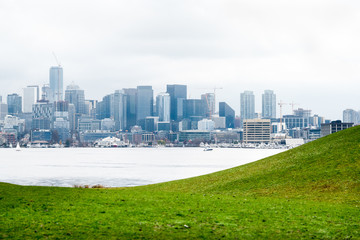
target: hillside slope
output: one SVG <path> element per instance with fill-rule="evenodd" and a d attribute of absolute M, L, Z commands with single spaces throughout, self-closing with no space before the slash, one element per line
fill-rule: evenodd
<path fill-rule="evenodd" d="M 360 189 L 360 125 L 337 133 L 332 134 L 312 142 L 276 155 L 245 165 L 203 176 L 188 179 L 141 187 L 148 190 L 177 191 L 199 193 L 211 193 L 232 194 L 294 198 L 302 198 L 316 200 L 327 200 L 337 202 L 355 202 L 359 203 Z"/>

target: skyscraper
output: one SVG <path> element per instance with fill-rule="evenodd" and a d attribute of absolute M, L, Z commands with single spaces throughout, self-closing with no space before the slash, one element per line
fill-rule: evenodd
<path fill-rule="evenodd" d="M 255 117 L 255 97 L 252 91 L 244 91 L 244 92 L 240 94 L 240 107 L 241 105 L 240 111 L 242 120 L 250 119 L 254 119 Z"/>
<path fill-rule="evenodd" d="M 39 99 L 39 87 L 37 86 L 27 86 L 27 87 L 23 89 L 23 105 L 22 105 L 24 114 L 25 113 L 28 113 L 32 112 L 32 105 L 36 103 Z"/>
<path fill-rule="evenodd" d="M 202 99 L 206 102 L 207 106 L 207 116 L 210 117 L 214 114 L 215 114 L 215 95 L 216 94 L 212 93 L 201 94 L 201 99 Z"/>
<path fill-rule="evenodd" d="M 183 114 L 184 104 L 183 106 L 184 100 L 188 99 L 187 98 L 187 86 L 185 85 L 179 85 L 176 84 L 172 85 L 167 85 L 167 93 L 169 93 L 170 97 L 170 119 L 175 121 L 179 121 L 183 118 Z"/>
<path fill-rule="evenodd" d="M 154 115 L 153 114 L 153 90 L 151 86 L 138 86 L 137 89 L 137 102 L 136 100 L 137 108 L 137 123 L 143 127 L 143 130 L 145 127 L 145 121 L 146 117 Z"/>
<path fill-rule="evenodd" d="M 343 122 L 346 123 L 352 123 L 356 124 L 360 123 L 360 113 L 352 109 L 347 109 L 343 111 Z"/>
<path fill-rule="evenodd" d="M 123 89 L 126 99 L 126 129 L 129 130 L 134 126 L 136 125 L 136 103 L 137 89 L 135 88 L 130 88 L 126 89 Z"/>
<path fill-rule="evenodd" d="M 87 110 L 85 107 L 85 99 L 84 90 L 80 89 L 80 88 L 78 85 L 72 84 L 68 86 L 67 87 L 65 91 L 65 101 L 70 102 L 68 103 L 74 104 L 76 111 L 76 113 L 81 114 L 85 114 L 89 111 L 85 111 Z"/>
<path fill-rule="evenodd" d="M 8 110 L 8 114 L 13 115 L 17 115 L 21 113 L 22 111 L 22 97 L 19 95 L 15 93 L 11 94 L 10 93 L 7 97 Z"/>
<path fill-rule="evenodd" d="M 265 90 L 263 94 L 262 95 L 262 118 L 268 119 L 275 118 L 276 118 L 276 94 L 271 90 Z"/>
<path fill-rule="evenodd" d="M 229 105 L 224 102 L 219 102 L 219 116 L 221 117 L 225 117 L 225 127 L 228 128 L 234 128 L 235 112 Z"/>
<path fill-rule="evenodd" d="M 50 77 L 50 83 L 51 95 L 49 98 L 50 103 L 51 102 L 64 100 L 63 99 L 63 68 L 60 66 L 54 66 L 50 68 L 50 74 L 49 79 Z"/>
<path fill-rule="evenodd" d="M 157 115 L 158 113 L 160 123 L 161 122 L 170 122 L 170 95 L 167 93 L 159 93 L 157 96 L 156 101 Z"/>
<path fill-rule="evenodd" d="M 116 90 L 114 94 L 113 103 L 112 103 L 114 107 L 114 118 L 113 118 L 115 122 L 115 130 L 122 130 L 126 128 L 126 112 L 127 114 L 126 108 L 127 104 L 126 101 L 126 97 L 123 91 L 117 90 Z"/>

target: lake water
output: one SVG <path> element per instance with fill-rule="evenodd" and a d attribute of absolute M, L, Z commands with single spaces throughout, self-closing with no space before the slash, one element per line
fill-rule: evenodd
<path fill-rule="evenodd" d="M 110 187 L 136 186 L 162 182 L 198 176 L 222 170 L 252 162 L 283 151 L 276 149 L 249 149 L 217 148 L 212 151 L 204 151 L 200 148 L 74 148 L 52 149 L 34 149 L 28 148 L 18 152 L 13 149 L 0 149 L 0 182 L 5 182 L 23 185 L 52 186 L 59 186 L 70 187 L 74 185 L 94 185 L 99 184 Z"/>

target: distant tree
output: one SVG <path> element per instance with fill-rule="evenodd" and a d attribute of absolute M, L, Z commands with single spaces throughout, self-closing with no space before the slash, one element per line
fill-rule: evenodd
<path fill-rule="evenodd" d="M 52 133 L 52 137 L 51 142 L 52 144 L 59 143 L 60 138 L 59 135 L 59 134 L 57 130 L 53 130 Z"/>

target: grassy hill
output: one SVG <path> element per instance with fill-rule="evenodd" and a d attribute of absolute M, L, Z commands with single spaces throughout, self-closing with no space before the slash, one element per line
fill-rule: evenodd
<path fill-rule="evenodd" d="M 224 238 L 235 239 L 292 238 L 349 239 L 360 239 L 360 127 L 354 127 L 271 157 L 239 167 L 199 177 L 153 185 L 130 188 L 108 189 L 87 189 L 44 187 L 27 187 L 0 183 L 0 239 L 14 238 L 87 239 L 185 239 L 191 238 L 216 239 Z"/>

